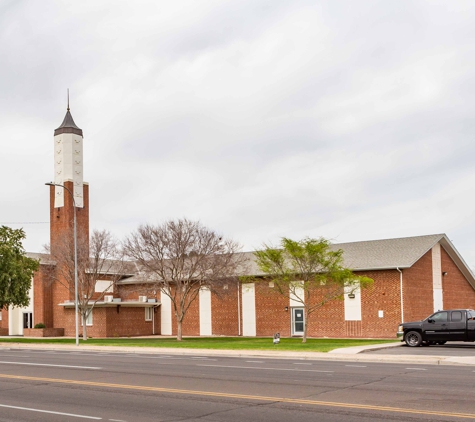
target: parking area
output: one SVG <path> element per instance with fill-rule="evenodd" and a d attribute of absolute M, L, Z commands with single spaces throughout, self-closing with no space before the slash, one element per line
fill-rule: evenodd
<path fill-rule="evenodd" d="M 475 343 L 454 342 L 443 345 L 436 345 L 425 347 L 409 347 L 402 343 L 400 347 L 396 347 L 364 352 L 371 354 L 398 355 L 408 355 L 431 356 L 460 356 L 475 357 Z"/>

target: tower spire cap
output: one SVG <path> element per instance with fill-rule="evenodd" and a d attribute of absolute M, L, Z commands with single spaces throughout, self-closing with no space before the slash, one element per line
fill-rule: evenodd
<path fill-rule="evenodd" d="M 69 88 L 67 91 L 67 112 L 65 116 L 61 125 L 56 129 L 55 128 L 54 134 L 55 136 L 64 133 L 73 133 L 78 135 L 83 136 L 82 128 L 81 130 L 75 123 L 72 116 L 70 111 L 69 98 Z"/>

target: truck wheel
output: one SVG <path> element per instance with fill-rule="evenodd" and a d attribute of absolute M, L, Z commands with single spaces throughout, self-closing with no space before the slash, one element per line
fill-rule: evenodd
<path fill-rule="evenodd" d="M 404 339 L 408 347 L 416 347 L 421 345 L 422 341 L 422 337 L 420 333 L 415 331 L 408 331 L 410 332 L 406 333 Z"/>

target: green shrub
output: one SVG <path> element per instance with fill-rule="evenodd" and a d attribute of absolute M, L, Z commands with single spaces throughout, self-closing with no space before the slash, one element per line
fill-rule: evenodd
<path fill-rule="evenodd" d="M 37 323 L 39 324 L 35 324 L 34 328 L 37 329 L 41 329 L 46 328 L 45 324 L 43 323 Z"/>

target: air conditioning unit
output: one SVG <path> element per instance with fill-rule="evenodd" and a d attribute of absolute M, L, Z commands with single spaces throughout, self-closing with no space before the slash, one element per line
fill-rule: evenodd
<path fill-rule="evenodd" d="M 104 302 L 112 302 L 113 300 L 113 296 L 111 295 L 105 295 L 104 298 Z"/>
<path fill-rule="evenodd" d="M 139 302 L 147 302 L 147 296 L 139 296 Z"/>

